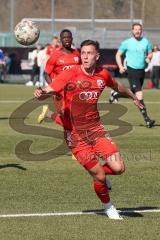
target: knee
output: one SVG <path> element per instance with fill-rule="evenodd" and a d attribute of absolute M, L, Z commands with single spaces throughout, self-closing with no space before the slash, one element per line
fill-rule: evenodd
<path fill-rule="evenodd" d="M 106 177 L 104 172 L 102 172 L 97 174 L 96 174 L 94 179 L 99 182 L 105 183 L 104 182 L 106 181 Z"/>

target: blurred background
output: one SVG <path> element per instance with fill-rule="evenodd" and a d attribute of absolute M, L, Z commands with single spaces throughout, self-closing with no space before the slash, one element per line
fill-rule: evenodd
<path fill-rule="evenodd" d="M 40 42 L 43 44 L 47 43 L 50 39 L 52 35 L 58 35 L 59 31 L 67 27 L 72 30 L 74 37 L 74 42 L 77 48 L 84 38 L 92 38 L 98 40 L 100 43 L 102 48 L 116 48 L 123 39 L 131 33 L 128 32 L 133 21 L 143 23 L 145 33 L 150 40 L 157 43 L 159 42 L 159 32 L 160 28 L 159 24 L 160 20 L 160 2 L 156 0 L 80 0 L 37 0 L 0 0 L 1 7 L 0 8 L 0 47 L 12 47 L 14 46 L 21 47 L 14 39 L 13 33 L 15 25 L 23 18 L 29 18 L 35 20 L 38 24 L 41 30 Z"/>

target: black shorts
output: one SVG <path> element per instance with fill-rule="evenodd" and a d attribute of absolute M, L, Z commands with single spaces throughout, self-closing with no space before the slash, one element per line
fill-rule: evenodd
<path fill-rule="evenodd" d="M 127 66 L 127 70 L 128 78 L 130 86 L 131 91 L 134 93 L 135 93 L 142 90 L 143 83 L 144 81 L 145 73 L 144 69 L 134 69 L 130 67 Z"/>

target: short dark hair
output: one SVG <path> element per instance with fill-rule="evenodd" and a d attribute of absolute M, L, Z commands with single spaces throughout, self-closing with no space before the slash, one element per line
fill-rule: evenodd
<path fill-rule="evenodd" d="M 52 39 L 57 39 L 58 41 L 58 37 L 57 36 L 53 36 Z"/>
<path fill-rule="evenodd" d="M 99 42 L 98 41 L 90 40 L 85 40 L 81 43 L 80 47 L 82 48 L 84 46 L 93 45 L 97 51 L 98 52 L 99 52 L 100 46 L 99 47 Z"/>
<path fill-rule="evenodd" d="M 72 38 L 72 32 L 68 29 L 63 29 L 60 33 L 60 39 L 65 32 L 66 32 L 70 34 Z"/>
<path fill-rule="evenodd" d="M 137 22 L 138 23 L 134 23 L 132 24 L 132 28 L 133 30 L 135 26 L 140 26 L 142 30 L 142 24 L 141 24 Z"/>

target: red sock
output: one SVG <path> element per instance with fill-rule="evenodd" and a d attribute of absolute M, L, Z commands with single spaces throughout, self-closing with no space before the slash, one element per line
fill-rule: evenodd
<path fill-rule="evenodd" d="M 108 166 L 107 165 L 103 165 L 103 169 L 106 175 L 115 175 L 114 171 Z"/>
<path fill-rule="evenodd" d="M 61 118 L 59 114 L 55 113 L 52 113 L 51 117 L 53 121 L 60 125 L 61 126 L 63 126 L 63 123 Z"/>
<path fill-rule="evenodd" d="M 94 180 L 94 189 L 97 195 L 103 204 L 104 203 L 108 203 L 110 200 L 109 194 L 108 192 L 108 188 L 106 184 L 105 183 L 101 183 Z"/>

